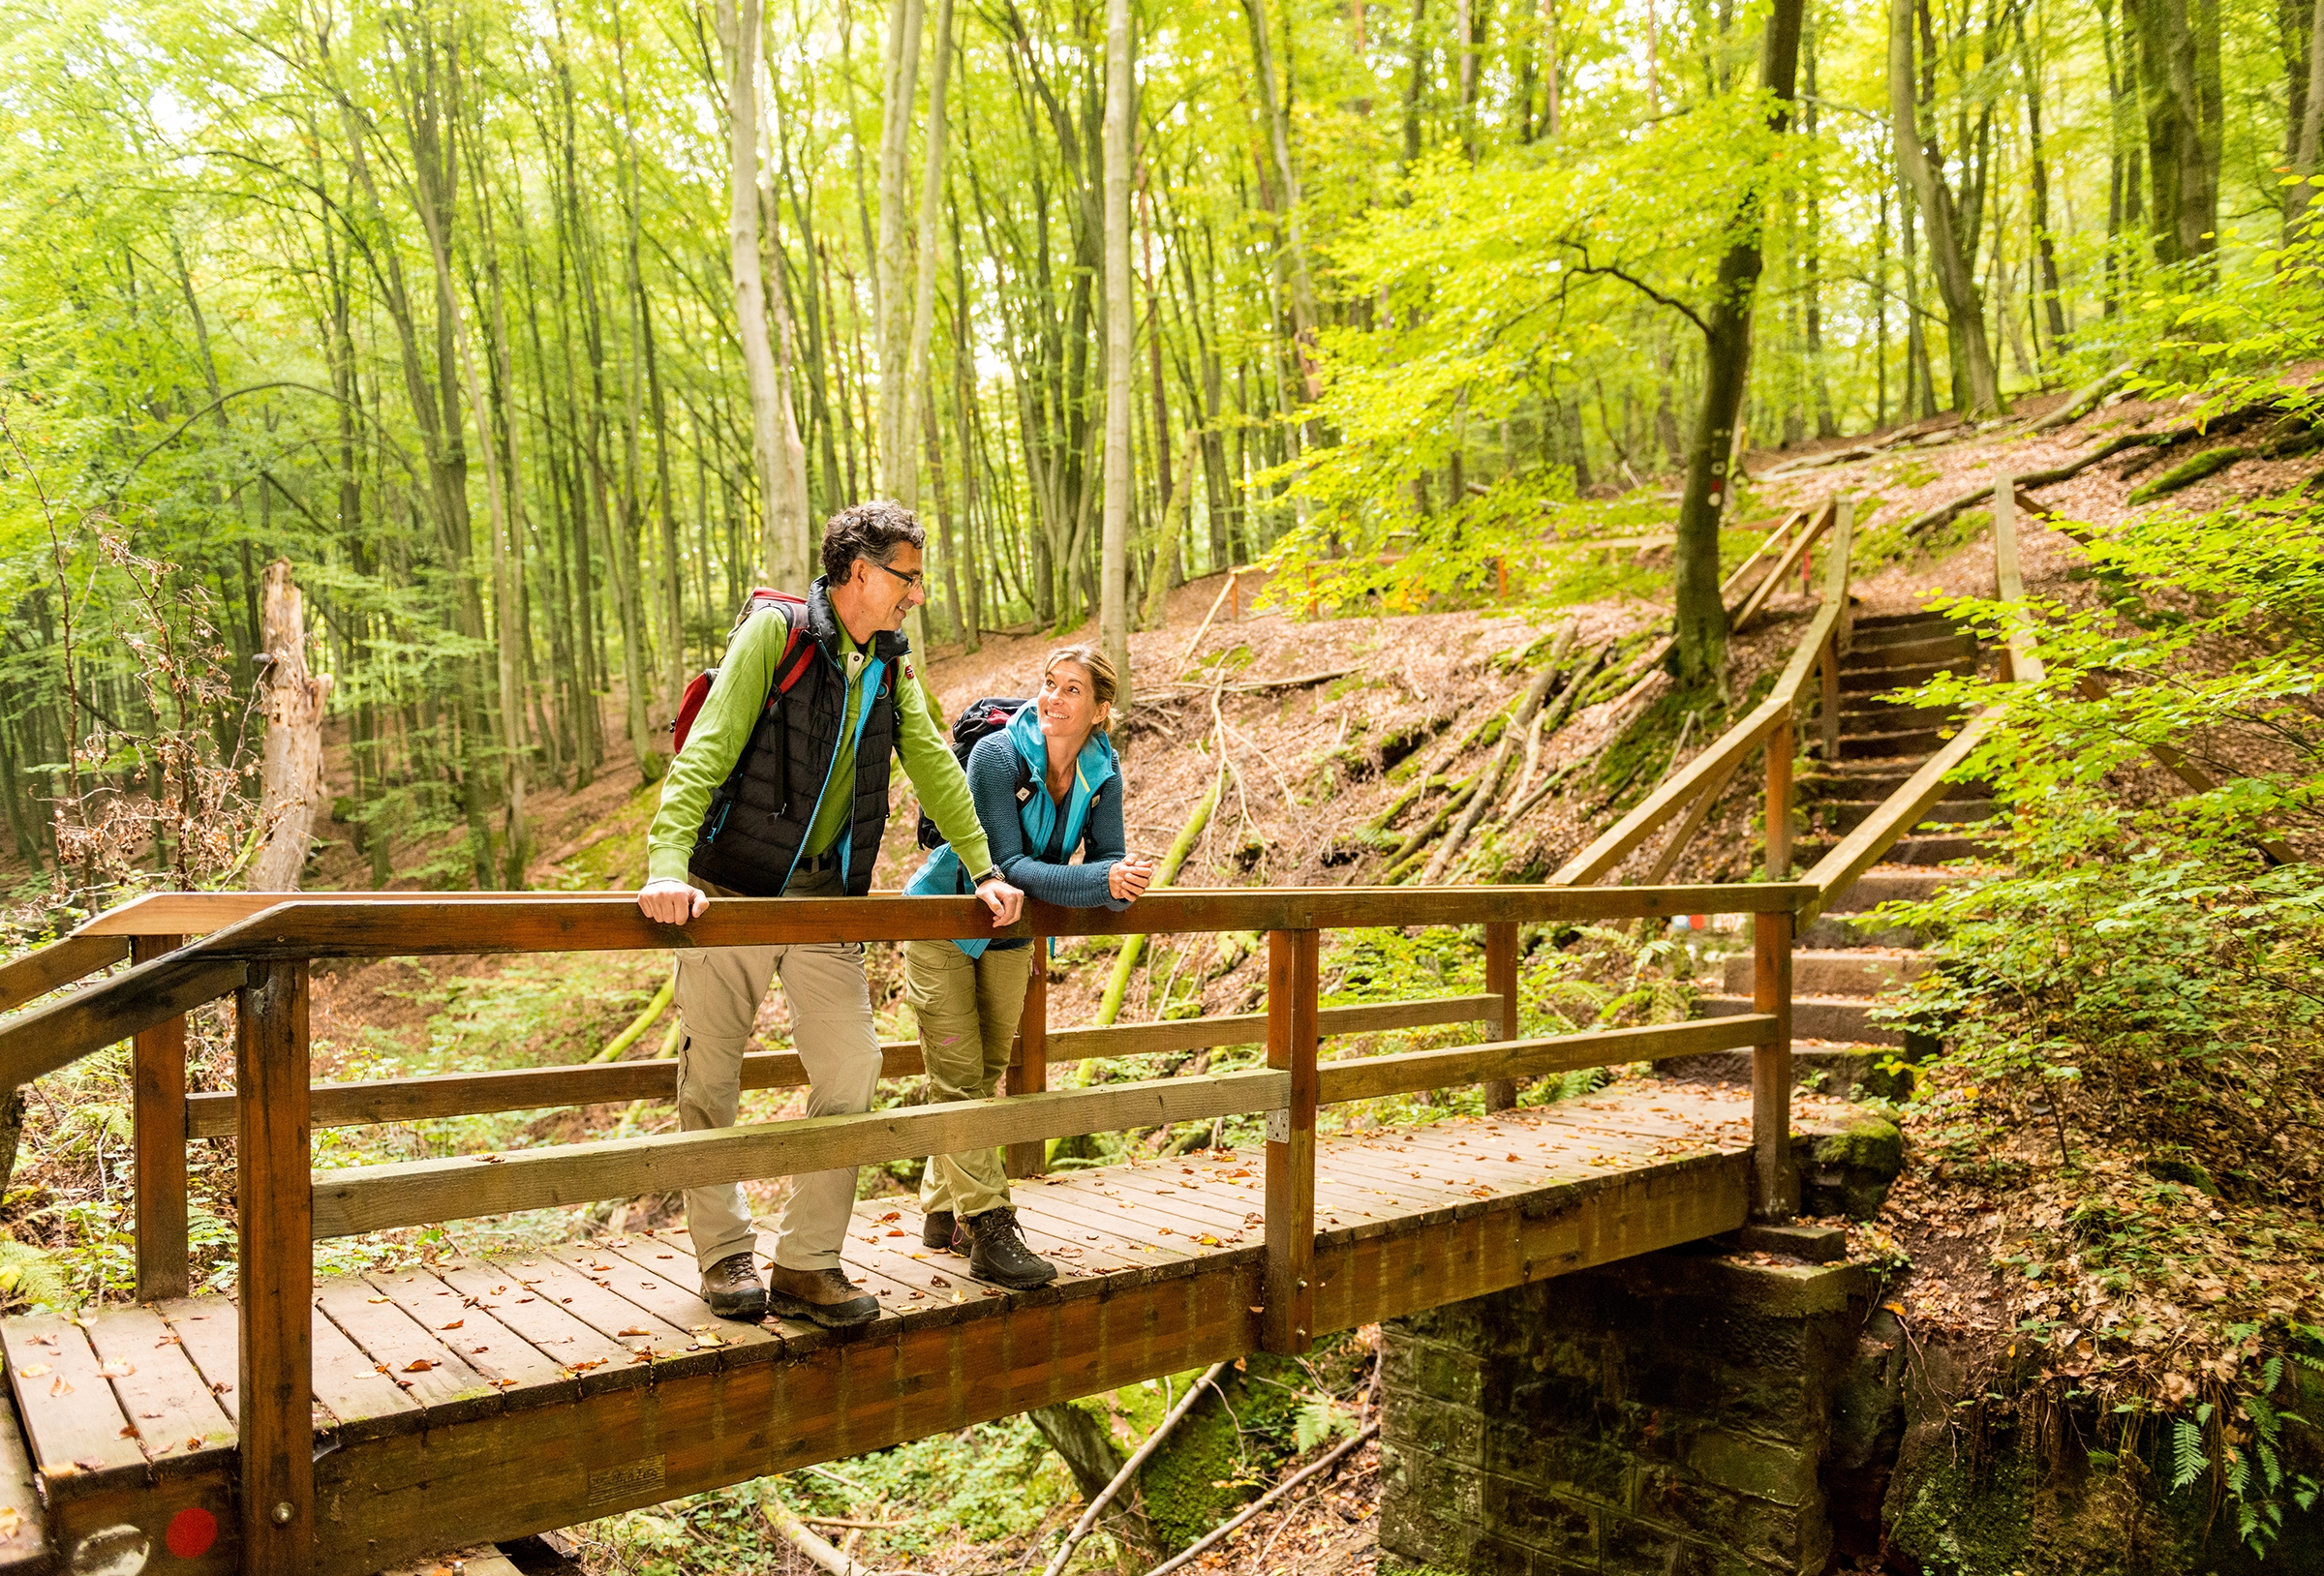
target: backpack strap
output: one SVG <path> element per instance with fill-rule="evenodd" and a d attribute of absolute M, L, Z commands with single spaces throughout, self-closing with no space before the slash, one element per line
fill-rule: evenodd
<path fill-rule="evenodd" d="M 786 601 L 775 603 L 775 607 L 786 622 L 786 642 L 784 650 L 776 666 L 776 681 L 770 690 L 766 705 L 771 708 L 778 698 L 787 693 L 802 678 L 815 651 L 815 643 L 810 639 L 803 639 L 801 622 L 806 613 L 805 605 Z"/>

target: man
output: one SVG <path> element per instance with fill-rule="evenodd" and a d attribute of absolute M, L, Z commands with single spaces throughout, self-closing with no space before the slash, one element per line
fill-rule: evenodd
<path fill-rule="evenodd" d="M 826 527 L 818 577 L 795 621 L 780 609 L 762 610 L 735 632 L 715 682 L 667 776 L 649 836 L 649 880 L 637 899 L 649 919 L 677 925 L 704 913 L 717 896 L 832 896 L 867 894 L 885 827 L 891 752 L 900 757 L 922 803 L 959 856 L 997 925 L 1017 921 L 1024 895 L 996 871 L 963 773 L 931 712 L 898 630 L 926 596 L 921 571 L 926 535 L 912 514 L 895 502 L 873 501 L 841 510 Z M 860 942 L 679 950 L 675 991 L 684 1032 L 679 1061 L 679 1114 L 687 1132 L 734 1125 L 743 1056 L 771 976 L 780 975 L 791 1008 L 793 1038 L 810 1081 L 810 1116 L 869 1110 L 881 1068 Z M 777 1221 L 775 1259 L 765 1285 L 754 1270 L 752 1219 L 740 1185 L 688 1189 L 685 1199 L 707 1302 L 719 1317 L 755 1320 L 768 1309 L 838 1328 L 875 1318 L 878 1305 L 848 1283 L 839 1257 L 857 1191 L 854 1167 L 796 1177 Z"/>

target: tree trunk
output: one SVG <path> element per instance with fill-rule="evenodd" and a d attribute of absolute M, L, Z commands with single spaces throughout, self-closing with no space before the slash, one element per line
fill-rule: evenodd
<path fill-rule="evenodd" d="M 1961 227 L 1950 189 L 1929 145 L 1920 133 L 1914 76 L 1913 0 L 1890 0 L 1888 70 L 1893 136 L 1898 162 L 1914 194 L 1924 223 L 1933 270 L 1945 308 L 1954 349 L 1962 363 L 1958 381 L 1966 387 L 1967 407 L 1962 415 L 1973 419 L 2003 413 L 1997 373 L 1970 263 L 1961 245 Z"/>
<path fill-rule="evenodd" d="M 2126 0 L 2124 12 L 2137 42 L 2140 105 L 2146 119 L 2153 201 L 2150 219 L 2159 259 L 2170 264 L 2207 257 L 2217 250 L 2220 148 L 2218 131 L 2218 15 L 2216 0 Z"/>
<path fill-rule="evenodd" d="M 2054 356 L 2066 349 L 2066 334 L 2049 210 L 2049 174 L 2043 144 L 2039 66 L 2031 49 L 2022 11 L 2017 17 L 2019 47 L 2026 79 L 2032 219 L 2044 315 Z"/>
<path fill-rule="evenodd" d="M 885 41 L 878 187 L 878 237 L 875 267 L 880 385 L 873 484 L 886 496 L 897 497 L 899 470 L 916 463 L 906 432 L 909 346 L 912 323 L 903 272 L 911 240 L 906 231 L 906 194 L 910 134 L 924 18 L 924 0 L 892 0 Z"/>
<path fill-rule="evenodd" d="M 302 600 L 288 560 L 278 560 L 265 571 L 261 621 L 267 727 L 261 750 L 260 813 L 264 837 L 249 870 L 248 891 L 296 892 L 308 851 L 314 819 L 323 804 L 321 723 L 332 677 L 311 675 L 306 661 Z"/>
<path fill-rule="evenodd" d="M 757 161 L 757 64 L 762 14 L 760 0 L 721 0 L 720 27 L 731 28 L 729 97 L 730 190 L 728 251 L 738 327 L 752 408 L 752 451 L 761 499 L 762 550 L 765 571 L 772 586 L 803 591 L 811 575 L 808 522 L 804 498 L 804 447 L 779 377 L 769 332 L 761 258 Z"/>
<path fill-rule="evenodd" d="M 2314 199 L 2319 158 L 2324 140 L 2324 0 L 2313 0 L 2309 22 L 2307 68 L 2297 139 L 2291 150 L 2291 169 L 2302 179 L 2286 188 L 2284 240 L 2287 245 L 2297 238 Z"/>
<path fill-rule="evenodd" d="M 1692 439 L 1676 529 L 1675 635 L 1679 673 L 1684 680 L 1702 680 L 1723 665 L 1728 622 L 1720 591 L 1719 528 L 1729 494 L 1729 457 L 1749 374 L 1753 302 L 1762 266 L 1760 240 L 1765 217 L 1756 196 L 1748 199 L 1731 231 L 1734 237 L 1722 259 L 1705 329 L 1704 387 Z M 1793 96 L 1805 0 L 1776 0 L 1768 15 L 1762 47 L 1761 83 L 1777 100 L 1769 123 L 1779 134 L 1785 127 Z"/>
<path fill-rule="evenodd" d="M 1129 623 L 1127 562 L 1132 482 L 1132 417 L 1136 369 L 1130 227 L 1131 147 L 1135 78 L 1130 0 L 1107 0 L 1106 85 L 1103 125 L 1105 375 L 1106 379 L 1099 626 L 1102 647 L 1117 674 L 1117 710 L 1128 711 L 1132 690 L 1127 636 Z"/>

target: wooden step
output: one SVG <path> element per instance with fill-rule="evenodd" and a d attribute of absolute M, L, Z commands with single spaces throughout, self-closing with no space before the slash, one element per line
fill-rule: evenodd
<path fill-rule="evenodd" d="M 1872 694 L 1918 686 L 1941 673 L 1964 671 L 1965 664 L 1957 662 L 1938 662 L 1898 667 L 1883 666 L 1850 667 L 1844 657 L 1839 685 L 1844 695 Z"/>
<path fill-rule="evenodd" d="M 1956 727 L 1966 718 L 1966 712 L 1952 707 L 1928 707 L 1880 700 L 1852 706 L 1844 703 L 1840 714 L 1841 737 L 1877 736 L 1904 730 L 1918 730 Z"/>
<path fill-rule="evenodd" d="M 1911 758 L 1888 760 L 1875 758 L 1823 763 L 1798 779 L 1799 796 L 1832 800 L 1881 800 L 1897 792 L 1918 770 L 1923 760 Z M 1993 784 L 1982 780 L 1944 783 L 1942 795 L 1942 800 L 1994 798 Z"/>
<path fill-rule="evenodd" d="M 1796 997 L 1873 997 L 1900 984 L 1915 979 L 1928 972 L 1928 959 L 1915 953 L 1884 952 L 1868 949 L 1813 950 L 1802 948 L 1792 954 L 1792 987 Z M 1727 958 L 1724 971 L 1724 987 L 1727 994 L 1750 997 L 1753 988 L 1754 957 L 1747 952 Z"/>
<path fill-rule="evenodd" d="M 1937 752 L 1946 742 L 1945 731 L 1934 727 L 1843 736 L 1839 741 L 1839 760 L 1909 758 L 1916 771 L 1920 760 Z"/>
<path fill-rule="evenodd" d="M 1839 916 L 1869 913 L 1889 902 L 1925 901 L 1942 888 L 1969 878 L 1972 872 L 1954 871 L 1904 866 L 1901 861 L 1874 867 L 1838 894 L 1826 910 L 1826 915 Z"/>
<path fill-rule="evenodd" d="M 1842 660 L 1843 679 L 1850 673 L 1975 661 L 1979 647 L 1974 637 L 1964 634 L 1936 634 L 1912 640 L 1856 646 Z"/>
<path fill-rule="evenodd" d="M 1793 1085 L 1849 1100 L 1869 1095 L 1900 1099 L 1910 1094 L 1913 1075 L 1909 1070 L 1897 1076 L 1886 1073 L 1883 1067 L 1895 1057 L 1896 1046 L 1866 1045 L 1795 1045 L 1792 1051 Z M 1734 1050 L 1666 1059 L 1655 1064 L 1657 1076 L 1684 1082 L 1749 1087 L 1752 1081 L 1752 1051 Z"/>
<path fill-rule="evenodd" d="M 1995 848 L 1991 839 L 1972 835 L 1947 833 L 1905 837 L 1893 845 L 1883 857 L 1886 863 L 1910 865 L 1944 864 L 1957 861 L 1990 858 Z M 1793 861 L 1800 867 L 1810 866 L 1836 846 L 1837 838 L 1810 835 L 1794 842 Z"/>
<path fill-rule="evenodd" d="M 1887 1024 L 1876 1024 L 1869 1016 L 1873 1003 L 1866 997 L 1818 997 L 1795 993 L 1792 1002 L 1792 1034 L 1796 1040 L 1819 1040 L 1860 1045 L 1903 1046 L 1903 1032 Z M 1751 995 L 1721 995 L 1700 998 L 1697 1004 L 1698 1016 L 1711 1017 L 1745 1015 L 1755 1011 Z"/>
<path fill-rule="evenodd" d="M 1911 643 L 1926 639 L 1952 636 L 1965 633 L 1961 625 L 1941 614 L 1921 614 L 1908 617 L 1892 618 L 1877 615 L 1856 618 L 1850 622 L 1850 649 L 1862 649 Z"/>
<path fill-rule="evenodd" d="M 1795 943 L 1801 949 L 1841 950 L 1862 947 L 1915 949 L 1921 947 L 1926 939 L 1911 927 L 1883 924 L 1868 929 L 1857 922 L 1859 916 L 1849 914 L 1825 914 L 1819 917 L 1798 932 Z"/>
<path fill-rule="evenodd" d="M 1850 621 L 1851 627 L 1858 629 L 1879 629 L 1920 624 L 1939 623 L 1952 626 L 1948 615 L 1939 611 L 1924 609 L 1902 613 L 1873 614 L 1857 614 Z"/>
<path fill-rule="evenodd" d="M 1811 825 L 1818 831 L 1844 833 L 1854 829 L 1886 802 L 1881 800 L 1838 800 L 1802 796 L 1803 806 L 1808 810 Z M 1985 799 L 1947 799 L 1933 804 L 1914 825 L 1925 826 L 1935 823 L 1975 823 L 1989 820 L 1997 810 L 1993 801 Z"/>

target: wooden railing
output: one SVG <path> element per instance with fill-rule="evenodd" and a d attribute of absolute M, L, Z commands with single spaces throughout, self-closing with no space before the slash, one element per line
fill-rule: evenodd
<path fill-rule="evenodd" d="M 1026 922 L 997 932 L 974 898 L 719 899 L 685 927 L 654 924 L 627 895 L 294 898 L 248 913 L 252 898 L 156 897 L 101 920 L 71 940 L 0 972 L 0 986 L 20 992 L 96 957 L 118 960 L 117 935 L 132 933 L 133 966 L 0 1021 L 0 1086 L 20 1085 L 127 1037 L 136 1040 L 138 1173 L 177 1185 L 174 1263 L 141 1237 L 167 1228 L 140 1204 L 140 1272 L 183 1274 L 183 1146 L 190 1132 L 229 1132 L 237 1139 L 240 1498 L 245 1570 L 305 1571 L 316 1517 L 310 1413 L 313 1242 L 320 1237 L 1141 1126 L 1265 1113 L 1266 1216 L 1261 1339 L 1269 1350 L 1302 1351 L 1312 1338 L 1316 1117 L 1320 1105 L 1731 1048 L 1754 1050 L 1753 1212 L 1782 1219 L 1797 1200 L 1789 1158 L 1789 961 L 1794 911 L 1815 895 L 1804 884 L 1720 885 L 1156 892 L 1124 913 L 1034 906 Z M 642 1088 L 647 1063 L 315 1087 L 310 1077 L 309 972 L 315 958 L 632 950 L 844 941 L 1220 931 L 1262 930 L 1269 936 L 1264 1068 L 1047 1092 L 1032 1082 L 1009 1097 L 474 1156 L 314 1170 L 309 1140 L 320 1115 L 350 1121 L 598 1100 L 607 1087 Z M 1750 913 L 1758 966 L 1754 1014 L 1677 1025 L 1529 1039 L 1517 1035 L 1517 927 L 1693 914 Z M 1489 993 L 1378 1008 L 1326 1009 L 1320 1005 L 1320 932 L 1333 927 L 1483 925 Z M 184 1097 L 183 1014 L 228 992 L 235 997 L 235 1090 L 224 1096 Z M 1330 1032 L 1479 1016 L 1494 1023 L 1492 1042 L 1323 1063 L 1319 1041 Z M 1026 1063 L 1057 1044 L 1163 1049 L 1248 1041 L 1259 1022 L 1245 1018 L 1055 1034 L 1028 1024 Z M 222 914 L 239 916 L 198 942 L 155 950 Z M 757 1062 L 762 1080 L 796 1077 L 785 1057 Z"/>
<path fill-rule="evenodd" d="M 1803 510 L 1779 526 L 1762 552 L 1790 531 L 1790 539 L 1777 562 L 1729 621 L 1737 628 L 1762 605 L 1769 591 L 1825 532 L 1831 534 L 1821 606 L 1766 698 L 1548 878 L 1551 885 L 1585 886 L 1602 879 L 1656 833 L 1677 821 L 1644 879 L 1650 884 L 1661 882 L 1703 824 L 1731 778 L 1754 752 L 1764 748 L 1766 778 L 1766 874 L 1773 882 L 1789 879 L 1794 717 L 1812 680 L 1820 677 L 1820 714 L 1825 755 L 1837 748 L 1838 665 L 1850 638 L 1848 591 L 1852 532 L 1852 502 L 1836 497 L 1808 517 Z"/>

